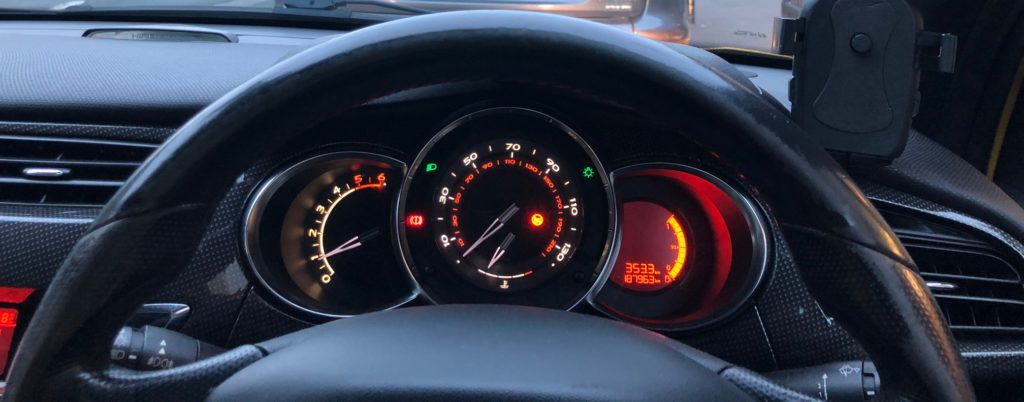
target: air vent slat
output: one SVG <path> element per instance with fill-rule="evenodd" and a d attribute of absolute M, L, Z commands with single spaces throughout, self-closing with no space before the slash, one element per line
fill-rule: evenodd
<path fill-rule="evenodd" d="M 922 216 L 883 210 L 882 213 L 915 261 L 922 277 L 932 290 L 941 311 L 952 329 L 957 332 L 998 334 L 1024 333 L 1024 287 L 1020 271 L 1020 258 L 1006 247 L 994 244 L 980 233 L 958 228 L 952 228 Z"/>
<path fill-rule="evenodd" d="M 1024 301 L 994 298 L 978 297 L 968 296 L 950 295 L 936 294 L 935 299 L 953 300 L 963 302 L 991 303 L 998 304 L 1002 304 L 1024 307 Z"/>
<path fill-rule="evenodd" d="M 905 230 L 894 229 L 894 231 L 905 245 L 923 244 L 924 245 L 940 245 L 962 247 L 967 247 L 972 246 L 981 249 L 989 248 L 986 242 L 945 234 L 926 234 Z"/>
<path fill-rule="evenodd" d="M 153 144 L 137 143 L 118 141 L 91 140 L 49 137 L 39 137 L 0 135 L 0 202 L 44 204 L 103 205 L 113 195 L 158 146 Z"/>
<path fill-rule="evenodd" d="M 33 180 L 14 178 L 0 177 L 0 184 L 23 185 L 38 185 L 63 186 L 101 187 L 110 187 L 117 188 L 123 185 L 124 181 L 80 180 L 54 181 L 47 181 Z"/>
<path fill-rule="evenodd" d="M 33 159 L 29 158 L 8 158 L 0 157 L 0 164 L 13 164 L 29 166 L 65 166 L 69 167 L 86 166 L 117 167 L 136 168 L 142 164 L 139 162 L 122 162 L 100 161 L 84 161 L 62 160 Z"/>
<path fill-rule="evenodd" d="M 962 281 L 968 281 L 991 284 L 996 286 L 1001 285 L 1016 285 L 1020 282 L 1012 280 L 969 276 L 932 273 L 922 272 L 921 276 L 927 280 L 935 279 L 936 280 L 945 280 L 957 282 Z"/>
<path fill-rule="evenodd" d="M 905 246 L 917 264 L 922 274 L 939 274 L 983 278 L 1008 280 L 1019 283 L 1021 279 L 1020 275 L 1005 259 L 1001 257 L 993 249 L 983 252 L 970 248 L 958 247 L 950 245 L 939 246 L 910 244 Z"/>

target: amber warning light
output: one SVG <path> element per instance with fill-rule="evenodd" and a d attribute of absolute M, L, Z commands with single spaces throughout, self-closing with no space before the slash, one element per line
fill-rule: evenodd
<path fill-rule="evenodd" d="M 530 220 L 531 225 L 535 227 L 539 227 L 543 226 L 544 222 L 544 216 L 539 213 L 535 213 L 531 215 Z"/>

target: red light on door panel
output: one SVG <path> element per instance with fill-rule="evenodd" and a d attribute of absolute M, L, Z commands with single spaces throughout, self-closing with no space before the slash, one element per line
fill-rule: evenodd
<path fill-rule="evenodd" d="M 423 226 L 425 222 L 425 217 L 421 214 L 409 214 L 406 219 L 406 226 L 413 228 L 418 228 Z"/>

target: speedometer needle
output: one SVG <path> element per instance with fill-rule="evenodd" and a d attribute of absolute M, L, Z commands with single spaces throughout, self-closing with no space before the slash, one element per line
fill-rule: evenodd
<path fill-rule="evenodd" d="M 489 269 L 504 255 L 510 244 L 515 237 L 515 234 L 509 233 L 497 248 L 492 256 L 490 261 L 487 266 L 487 269 Z"/>
<path fill-rule="evenodd" d="M 513 203 L 497 218 L 492 222 L 484 232 L 461 256 L 465 257 L 484 241 L 501 229 L 503 226 L 519 209 L 517 205 Z"/>
<path fill-rule="evenodd" d="M 363 241 L 367 241 L 381 233 L 377 227 L 363 234 L 355 236 L 329 252 L 320 257 L 321 261 L 325 259 L 338 254 L 361 247 Z"/>

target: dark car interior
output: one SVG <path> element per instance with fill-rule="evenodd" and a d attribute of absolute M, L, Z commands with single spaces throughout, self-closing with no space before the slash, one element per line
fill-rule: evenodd
<path fill-rule="evenodd" d="M 1024 399 L 1024 157 L 1024 1 L 902 0 L 733 1 L 605 0 L 506 1 L 406 0 L 160 0 L 15 1 L 0 11 L 0 367 L 5 401 L 167 401 L 504 400 L 539 401 L 872 401 L 1011 401 Z"/>

